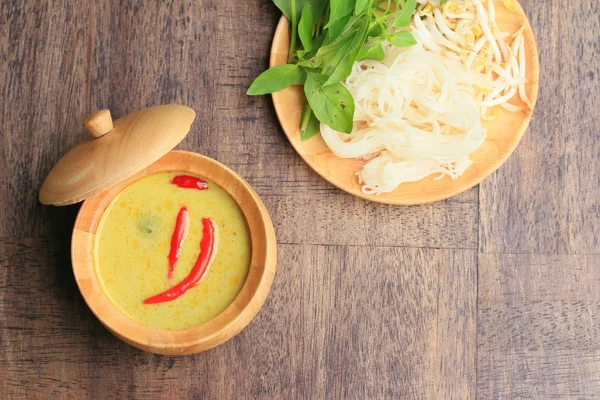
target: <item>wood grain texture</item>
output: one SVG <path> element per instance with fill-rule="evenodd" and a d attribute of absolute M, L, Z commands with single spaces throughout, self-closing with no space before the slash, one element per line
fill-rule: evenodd
<path fill-rule="evenodd" d="M 87 3 L 59 0 L 54 1 L 3 1 L 0 5 L 0 91 L 3 95 L 0 118 L 2 125 L 0 140 L 0 170 L 5 171 L 0 178 L 0 194 L 2 198 L 0 237 L 42 237 L 69 236 L 71 227 L 59 222 L 71 216 L 73 211 L 43 207 L 37 203 L 37 192 L 41 182 L 61 155 L 87 135 L 81 127 L 81 122 L 89 113 L 107 107 L 116 115 L 124 115 L 148 106 L 169 103 L 184 103 L 195 110 L 199 121 L 213 120 L 215 109 L 215 78 L 217 74 L 215 49 L 216 3 L 179 0 L 168 2 L 123 2 L 104 1 Z M 189 147 L 206 147 L 208 126 L 198 125 L 184 143 Z M 28 190 L 16 190 L 21 184 Z"/>
<path fill-rule="evenodd" d="M 562 0 L 530 1 L 523 2 L 537 38 L 545 38 L 539 48 L 541 70 L 539 99 L 536 114 L 522 143 L 505 165 L 487 181 L 483 182 L 480 189 L 481 212 L 480 253 L 521 253 L 600 254 L 600 203 L 598 199 L 600 192 L 600 145 L 599 136 L 600 114 L 597 110 L 600 103 L 600 64 L 597 59 L 600 46 L 598 41 L 600 2 L 581 0 L 564 7 Z"/>
<path fill-rule="evenodd" d="M 598 271 L 600 256 L 536 255 L 479 255 L 478 343 L 477 392 L 479 398 L 535 398 L 539 399 L 600 398 L 600 349 L 598 345 L 600 334 L 600 275 Z"/>
<path fill-rule="evenodd" d="M 370 204 L 340 191 L 315 174 L 294 151 L 281 130 L 269 97 L 247 97 L 244 92 L 254 77 L 268 65 L 270 44 L 280 14 L 269 1 L 250 0 L 238 2 L 177 0 L 166 2 L 94 1 L 0 1 L 0 254 L 0 398 L 230 398 L 275 399 L 370 398 L 593 399 L 599 394 L 600 351 L 597 346 L 600 292 L 598 230 L 600 218 L 598 119 L 599 95 L 598 2 L 594 1 L 521 1 L 538 39 L 542 76 L 536 116 L 518 149 L 482 186 L 440 203 L 406 208 Z M 39 185 L 60 156 L 87 135 L 80 123 L 91 111 L 109 107 L 117 117 L 154 104 L 183 103 L 197 111 L 196 121 L 180 147 L 205 154 L 233 168 L 257 190 L 272 215 L 281 250 L 273 289 L 260 314 L 242 333 L 224 345 L 197 356 L 175 358 L 142 353 L 109 334 L 93 316 L 78 292 L 70 265 L 69 240 L 78 207 L 43 207 L 37 203 Z"/>
<path fill-rule="evenodd" d="M 543 2 L 525 1 L 524 6 L 538 38 L 544 38 L 539 44 L 542 82 L 535 117 L 520 146 L 500 170 L 481 185 L 479 193 L 480 219 L 478 278 L 478 327 L 477 394 L 479 398 L 585 399 L 600 398 L 600 357 L 598 316 L 600 312 L 599 239 L 600 205 L 598 122 L 597 108 L 600 103 L 598 21 L 599 3 L 591 1 L 578 1 L 565 8 L 562 1 L 552 0 Z"/>
<path fill-rule="evenodd" d="M 66 243 L 35 239 L 0 242 L 0 276 L 2 315 L 10 316 L 2 321 L 0 353 L 1 392 L 16 396 L 28 393 L 33 397 L 76 398 L 87 396 L 109 398 L 153 396 L 159 398 L 187 397 L 192 398 L 331 398 L 449 398 L 460 393 L 460 398 L 474 398 L 475 370 L 475 312 L 476 258 L 475 251 L 383 248 L 372 249 L 342 246 L 281 245 L 278 262 L 284 272 L 276 275 L 271 294 L 259 315 L 241 334 L 223 345 L 205 353 L 181 358 L 163 357 L 141 352 L 119 341 L 99 324 L 77 293 L 68 269 L 68 255 L 61 250 Z M 44 294 L 45 301 L 26 301 Z"/>
<path fill-rule="evenodd" d="M 479 300 L 499 302 L 508 301 L 522 301 L 526 302 L 559 300 L 566 301 L 586 300 L 591 301 L 600 300 L 600 255 L 585 255 L 581 256 L 565 255 L 495 255 L 483 254 L 479 256 L 480 267 L 479 272 Z"/>

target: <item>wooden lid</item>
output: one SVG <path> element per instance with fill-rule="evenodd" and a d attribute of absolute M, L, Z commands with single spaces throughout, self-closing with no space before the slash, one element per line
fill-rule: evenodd
<path fill-rule="evenodd" d="M 101 110 L 91 114 L 84 122 L 84 127 L 90 132 L 90 137 L 79 143 L 64 155 L 49 173 L 40 190 L 39 199 L 42 204 L 63 205 L 73 204 L 93 196 L 130 177 L 152 164 L 170 151 L 186 136 L 195 117 L 195 111 L 187 107 L 173 104 L 147 108 L 125 116 L 113 122 L 109 110 Z"/>

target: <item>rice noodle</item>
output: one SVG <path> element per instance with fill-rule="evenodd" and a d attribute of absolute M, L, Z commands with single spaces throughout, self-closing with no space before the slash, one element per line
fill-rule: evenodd
<path fill-rule="evenodd" d="M 484 142 L 486 134 L 481 121 L 495 118 L 501 108 L 514 112 L 524 108 L 507 102 L 517 95 L 527 107 L 532 108 L 525 91 L 526 75 L 523 28 L 513 34 L 499 31 L 495 22 L 496 15 L 493 0 L 452 0 L 441 6 L 439 0 L 418 0 L 417 13 L 409 28 L 418 42 L 415 46 L 399 49 L 384 41 L 383 46 L 385 57 L 383 61 L 365 60 L 355 63 L 351 73 L 344 83 L 352 94 L 355 102 L 354 129 L 351 134 L 339 133 L 321 123 L 322 137 L 335 155 L 346 158 L 360 158 L 368 161 L 357 174 L 364 194 L 378 194 L 392 191 L 403 183 L 421 180 L 435 173 L 438 180 L 446 176 L 456 180 L 472 163 L 468 156 Z"/>

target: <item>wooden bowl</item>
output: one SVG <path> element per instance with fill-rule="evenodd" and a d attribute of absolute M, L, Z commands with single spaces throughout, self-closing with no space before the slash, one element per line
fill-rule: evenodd
<path fill-rule="evenodd" d="M 302 143 L 300 138 L 299 125 L 302 108 L 306 101 L 302 86 L 293 86 L 273 94 L 273 102 L 280 123 L 290 142 L 297 152 L 312 169 L 333 185 L 353 195 L 372 201 L 389 204 L 408 205 L 428 203 L 443 200 L 463 192 L 478 184 L 502 165 L 518 145 L 533 115 L 533 111 L 513 112 L 502 111 L 497 119 L 484 125 L 488 135 L 482 146 L 470 155 L 474 163 L 462 176 L 454 180 L 448 177 L 438 180 L 433 180 L 434 175 L 416 182 L 403 183 L 394 191 L 378 195 L 366 195 L 362 193 L 361 187 L 355 174 L 365 163 L 360 160 L 339 158 L 330 151 L 320 135 Z M 516 12 L 510 11 L 503 5 L 501 0 L 495 0 L 497 25 L 502 29 L 513 32 L 524 25 L 524 40 L 528 51 L 526 59 L 527 76 L 526 92 L 534 107 L 537 99 L 539 79 L 539 64 L 536 43 L 530 24 L 520 5 L 514 0 Z M 270 60 L 271 67 L 287 63 L 289 44 L 289 22 L 283 15 L 276 29 L 272 45 Z"/>
<path fill-rule="evenodd" d="M 273 226 L 269 215 L 262 201 L 248 183 L 230 169 L 210 158 L 194 153 L 179 151 L 171 151 L 155 163 L 133 176 L 84 202 L 77 217 L 73 233 L 71 253 L 75 278 L 84 299 L 97 318 L 113 333 L 124 341 L 143 350 L 161 354 L 178 355 L 196 353 L 212 348 L 230 339 L 248 325 L 264 303 L 273 281 L 276 265 L 276 240 Z M 185 171 L 207 178 L 222 187 L 238 204 L 246 218 L 250 234 L 252 251 L 250 265 L 246 281 L 240 292 L 232 303 L 221 313 L 210 321 L 196 327 L 177 331 L 158 330 L 138 324 L 128 318 L 115 307 L 102 290 L 95 271 L 94 252 L 94 241 L 100 219 L 109 204 L 120 191 L 135 181 L 145 176 L 162 171 Z"/>

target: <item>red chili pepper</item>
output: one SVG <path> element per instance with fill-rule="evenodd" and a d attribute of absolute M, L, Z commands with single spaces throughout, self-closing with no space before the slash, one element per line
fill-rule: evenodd
<path fill-rule="evenodd" d="M 200 190 L 204 190 L 208 189 L 208 185 L 206 181 L 200 178 L 195 177 L 187 175 L 179 175 L 174 177 L 171 181 L 171 183 L 182 188 L 187 188 Z"/>
<path fill-rule="evenodd" d="M 179 259 L 183 242 L 187 236 L 189 225 L 189 215 L 186 207 L 185 206 L 180 209 L 177 218 L 175 228 L 172 235 L 169 255 L 168 256 L 168 271 L 167 278 L 172 280 L 175 265 Z"/>
<path fill-rule="evenodd" d="M 144 300 L 143 304 L 155 304 L 175 300 L 189 290 L 202 281 L 214 258 L 215 253 L 218 240 L 218 234 L 216 224 L 209 218 L 202 218 L 203 229 L 202 238 L 200 244 L 200 253 L 196 262 L 189 274 L 185 279 L 178 284 L 163 292 L 148 298 Z"/>

